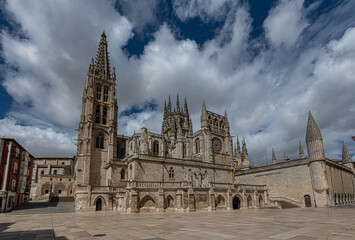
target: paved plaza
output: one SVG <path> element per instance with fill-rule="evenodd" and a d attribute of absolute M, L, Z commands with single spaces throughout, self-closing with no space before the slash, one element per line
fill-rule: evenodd
<path fill-rule="evenodd" d="M 0 239 L 79 239 L 157 239 L 280 239 L 298 239 L 302 240 L 323 239 L 355 239 L 355 208 L 304 209 L 254 209 L 226 211 L 185 213 L 120 214 L 116 212 L 58 213 L 33 213 L 27 214 L 23 211 L 0 215 Z"/>

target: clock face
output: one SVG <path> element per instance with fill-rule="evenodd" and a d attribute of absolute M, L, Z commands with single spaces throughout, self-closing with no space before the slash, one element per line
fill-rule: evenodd
<path fill-rule="evenodd" d="M 222 143 L 220 139 L 218 138 L 213 138 L 212 141 L 212 148 L 214 153 L 220 153 L 222 149 Z"/>

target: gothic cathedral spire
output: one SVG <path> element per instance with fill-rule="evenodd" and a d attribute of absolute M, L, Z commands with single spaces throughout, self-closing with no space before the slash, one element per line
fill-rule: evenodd
<path fill-rule="evenodd" d="M 116 93 L 116 76 L 114 68 L 111 76 L 110 71 L 110 67 L 108 53 L 108 48 L 105 33 L 102 33 L 97 54 L 95 64 L 92 60 L 86 79 L 86 85 L 83 93 L 82 112 L 78 135 L 77 161 L 75 166 L 77 175 L 75 182 L 76 186 L 86 186 L 91 185 L 102 186 L 106 186 L 109 179 L 111 179 L 110 173 L 106 173 L 106 164 L 117 159 L 117 110 L 118 112 Z M 99 159 L 91 156 L 101 156 Z"/>
<path fill-rule="evenodd" d="M 104 31 L 101 36 L 101 40 L 100 41 L 98 50 L 95 63 L 95 74 L 103 76 L 107 79 L 108 78 L 110 78 L 110 67 L 108 53 L 107 47 L 108 47 L 106 39 L 106 35 Z"/>

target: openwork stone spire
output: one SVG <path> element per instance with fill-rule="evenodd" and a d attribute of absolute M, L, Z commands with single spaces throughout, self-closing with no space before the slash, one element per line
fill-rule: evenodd
<path fill-rule="evenodd" d="M 301 158 L 305 158 L 305 154 L 300 140 L 299 141 L 299 157 Z"/>
<path fill-rule="evenodd" d="M 106 39 L 106 35 L 104 31 L 101 36 L 101 40 L 100 41 L 98 50 L 95 63 L 95 74 L 101 75 L 110 78 L 110 67 L 108 53 L 107 47 L 108 47 Z"/>
<path fill-rule="evenodd" d="M 309 110 L 308 119 L 306 135 L 306 141 L 312 140 L 315 139 L 322 139 L 322 136 L 320 131 L 310 111 Z"/>
<path fill-rule="evenodd" d="M 352 162 L 352 160 L 347 147 L 344 141 L 343 140 L 342 151 L 342 162 Z"/>

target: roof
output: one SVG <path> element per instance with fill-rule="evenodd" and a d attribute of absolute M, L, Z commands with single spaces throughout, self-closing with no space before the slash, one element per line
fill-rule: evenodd
<path fill-rule="evenodd" d="M 290 159 L 287 161 L 285 160 L 279 161 L 275 163 L 270 163 L 257 166 L 251 167 L 253 168 L 257 168 L 267 166 L 273 165 L 281 163 L 290 162 L 288 161 L 300 160 L 298 159 Z"/>
<path fill-rule="evenodd" d="M 35 160 L 50 159 L 67 159 L 65 160 L 69 159 L 72 159 L 72 157 L 38 157 L 36 158 L 35 159 Z"/>
<path fill-rule="evenodd" d="M 28 152 L 31 157 L 35 159 L 35 157 L 19 143 L 13 138 L 1 138 L 1 139 L 9 141 L 12 141 L 16 143 L 16 145 L 17 145 L 24 151 Z"/>

